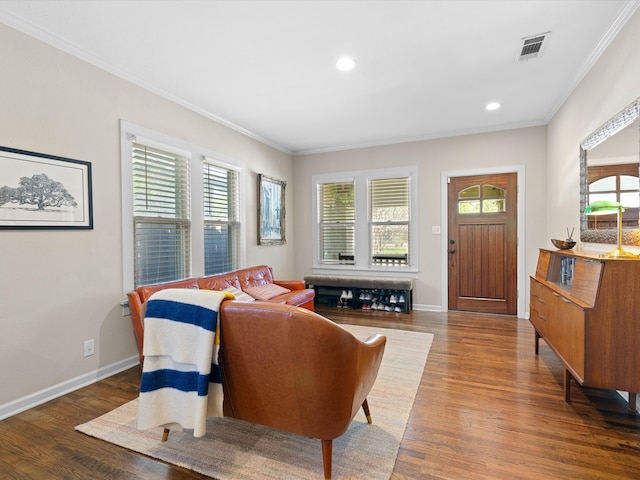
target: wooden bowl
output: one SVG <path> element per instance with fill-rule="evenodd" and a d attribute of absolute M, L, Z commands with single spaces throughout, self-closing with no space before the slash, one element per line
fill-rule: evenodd
<path fill-rule="evenodd" d="M 573 248 L 576 244 L 576 242 L 574 241 L 568 241 L 556 239 L 551 239 L 551 241 L 555 247 L 562 250 L 569 249 Z"/>

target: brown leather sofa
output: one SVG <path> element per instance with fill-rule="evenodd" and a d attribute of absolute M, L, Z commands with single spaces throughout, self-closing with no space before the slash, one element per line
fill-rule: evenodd
<path fill-rule="evenodd" d="M 376 379 L 386 343 L 386 337 L 376 334 L 361 342 L 349 332 L 326 318 L 307 310 L 286 305 L 224 301 L 220 308 L 221 345 L 219 362 L 222 372 L 224 399 L 224 415 L 230 417 L 322 440 L 324 479 L 331 479 L 332 455 L 332 441 L 343 434 L 360 408 L 364 409 L 368 422 L 372 424 L 367 402 L 367 397 Z"/>
<path fill-rule="evenodd" d="M 144 358 L 142 353 L 143 341 L 143 305 L 154 292 L 169 288 L 184 288 L 218 290 L 223 290 L 229 287 L 233 287 L 243 291 L 249 290 L 253 287 L 261 287 L 273 284 L 291 290 L 264 301 L 271 303 L 293 305 L 314 311 L 314 304 L 315 290 L 306 288 L 305 280 L 274 280 L 272 268 L 265 265 L 259 265 L 221 274 L 150 285 L 142 286 L 127 294 L 132 324 L 137 345 L 141 366 Z"/>

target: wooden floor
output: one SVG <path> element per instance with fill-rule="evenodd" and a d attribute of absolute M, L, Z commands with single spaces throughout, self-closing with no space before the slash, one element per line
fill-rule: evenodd
<path fill-rule="evenodd" d="M 534 334 L 529 322 L 511 317 L 457 313 L 414 312 L 410 315 L 334 309 L 320 311 L 337 322 L 430 332 L 435 336 L 392 476 L 393 480 L 420 479 L 640 479 L 640 418 L 627 413 L 627 403 L 615 392 L 581 388 L 573 384 L 571 405 L 563 401 L 562 366 L 543 341 L 538 358 L 534 354 Z M 145 457 L 74 431 L 74 427 L 137 397 L 138 370 L 135 368 L 0 422 L 0 479 L 203 479 L 207 477 Z M 375 405 L 370 406 L 375 423 Z"/>

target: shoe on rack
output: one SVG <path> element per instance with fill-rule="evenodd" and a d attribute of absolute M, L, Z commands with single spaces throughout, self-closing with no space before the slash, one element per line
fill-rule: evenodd
<path fill-rule="evenodd" d="M 378 309 L 378 305 L 377 302 L 374 301 L 371 305 L 370 307 L 372 310 L 376 310 Z"/>
<path fill-rule="evenodd" d="M 402 311 L 401 307 L 397 306 L 394 309 L 395 312 L 397 313 L 401 313 Z"/>
<path fill-rule="evenodd" d="M 346 299 L 349 300 L 353 299 L 353 292 L 350 290 L 347 292 Z"/>
<path fill-rule="evenodd" d="M 396 295 L 391 295 L 390 298 L 389 302 L 392 304 L 398 303 L 397 302 L 398 300 Z"/>
<path fill-rule="evenodd" d="M 388 312 L 392 311 L 392 307 L 389 305 L 385 305 L 384 310 Z"/>
<path fill-rule="evenodd" d="M 399 298 L 398 303 L 406 303 L 404 295 L 400 295 Z"/>

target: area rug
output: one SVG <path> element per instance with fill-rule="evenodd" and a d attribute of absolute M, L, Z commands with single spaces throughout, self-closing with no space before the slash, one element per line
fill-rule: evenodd
<path fill-rule="evenodd" d="M 195 471 L 218 480 L 248 480 L 263 479 L 292 480 L 323 479 L 322 453 L 320 440 L 300 436 L 232 419 L 212 418 L 207 421 L 207 434 L 200 438 L 193 437 L 191 430 L 172 431 L 167 442 L 161 443 L 162 428 L 140 431 L 136 430 L 137 399 L 76 428 L 78 431 L 151 457 Z M 377 380 L 368 398 L 373 424 L 368 424 L 362 410 L 355 417 L 346 433 L 333 441 L 333 462 L 332 479 L 388 480 L 391 475 L 433 338 L 433 334 L 349 325 L 342 325 L 362 340 L 374 333 L 382 333 L 388 338 Z"/>

